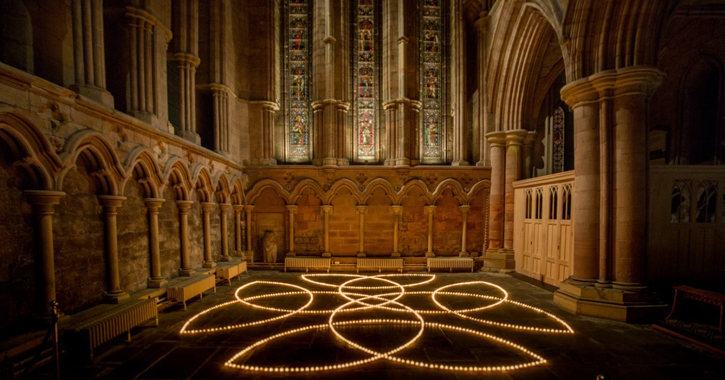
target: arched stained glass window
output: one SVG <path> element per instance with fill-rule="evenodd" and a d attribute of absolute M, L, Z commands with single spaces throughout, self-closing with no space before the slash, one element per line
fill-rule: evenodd
<path fill-rule="evenodd" d="M 310 53 L 311 49 L 310 42 L 311 23 L 310 6 L 311 0 L 287 0 L 288 10 L 286 22 L 288 39 L 287 60 L 287 82 L 289 94 L 288 110 L 289 136 L 289 161 L 307 161 L 311 158 L 310 141 L 311 118 L 309 107 L 309 85 L 311 77 Z"/>
<path fill-rule="evenodd" d="M 355 109 L 357 161 L 375 160 L 377 133 L 376 105 L 378 97 L 378 72 L 376 62 L 379 49 L 377 42 L 376 23 L 375 15 L 376 9 L 374 0 L 357 0 L 357 4 L 355 16 L 355 30 L 356 44 L 354 44 L 355 76 L 357 92 Z"/>
<path fill-rule="evenodd" d="M 422 162 L 434 163 L 442 160 L 443 125 L 442 110 L 443 104 L 442 99 L 443 77 L 442 73 L 443 67 L 443 49 L 442 4 L 444 0 L 424 0 L 421 9 L 421 30 L 420 34 L 421 42 L 421 92 L 422 108 L 421 112 L 422 122 Z"/>

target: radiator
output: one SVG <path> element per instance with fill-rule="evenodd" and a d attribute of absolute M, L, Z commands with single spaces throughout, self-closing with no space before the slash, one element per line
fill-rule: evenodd
<path fill-rule="evenodd" d="M 377 258 L 357 258 L 357 269 L 358 273 L 361 268 L 369 268 L 378 269 L 381 273 L 382 268 L 388 268 L 397 269 L 402 272 L 403 264 L 403 259 Z"/>
<path fill-rule="evenodd" d="M 241 262 L 237 263 L 234 263 L 227 267 L 218 267 L 216 271 L 216 277 L 220 279 L 227 280 L 230 286 L 231 284 L 231 278 L 235 277 L 239 278 L 239 276 L 242 272 L 246 272 L 248 276 L 249 274 L 247 268 L 247 262 Z"/>
<path fill-rule="evenodd" d="M 186 301 L 198 295 L 200 299 L 203 298 L 203 292 L 213 288 L 216 293 L 216 285 L 215 276 L 211 275 L 202 275 L 193 277 L 181 283 L 167 289 L 167 296 L 170 301 L 175 302 L 182 302 L 184 306 L 184 310 L 186 310 Z"/>
<path fill-rule="evenodd" d="M 471 258 L 464 258 L 453 257 L 449 258 L 428 258 L 427 261 L 428 273 L 433 268 L 448 268 L 452 273 L 452 269 L 457 268 L 461 268 L 470 269 L 473 273 L 474 265 L 474 260 Z"/>
<path fill-rule="evenodd" d="M 285 267 L 284 269 L 286 273 L 287 268 L 305 268 L 306 272 L 311 268 L 325 268 L 329 274 L 331 262 L 331 258 L 305 257 L 285 257 Z"/>
<path fill-rule="evenodd" d="M 119 305 L 101 305 L 97 307 L 102 312 L 93 314 L 93 310 L 89 310 L 92 316 L 66 328 L 65 329 L 74 333 L 87 336 L 91 359 L 93 359 L 93 350 L 102 344 L 126 332 L 128 335 L 129 342 L 131 337 L 130 330 L 134 327 L 141 325 L 150 319 L 155 318 L 158 327 L 158 313 L 155 299 L 141 299 L 139 300 L 132 300 Z"/>

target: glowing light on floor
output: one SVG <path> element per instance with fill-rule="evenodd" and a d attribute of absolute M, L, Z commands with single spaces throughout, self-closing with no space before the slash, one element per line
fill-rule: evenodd
<path fill-rule="evenodd" d="M 223 303 L 207 309 L 195 315 L 186 322 L 179 332 L 184 335 L 211 333 L 261 325 L 298 314 L 330 315 L 326 324 L 315 324 L 281 332 L 260 340 L 243 349 L 226 362 L 225 366 L 246 371 L 275 372 L 314 372 L 344 369 L 380 360 L 386 360 L 422 368 L 451 371 L 481 372 L 508 371 L 537 366 L 547 362 L 544 358 L 518 344 L 481 331 L 457 326 L 426 321 L 424 315 L 451 314 L 479 324 L 509 329 L 549 334 L 574 334 L 573 330 L 566 322 L 552 314 L 538 308 L 509 299 L 508 293 L 500 286 L 484 281 L 466 281 L 442 286 L 432 291 L 413 291 L 409 289 L 432 283 L 436 277 L 431 274 L 389 274 L 373 276 L 354 274 L 309 274 L 301 276 L 304 281 L 323 287 L 336 288 L 336 291 L 311 291 L 299 285 L 273 281 L 253 281 L 238 288 L 235 293 L 235 300 Z M 533 360 L 514 365 L 496 366 L 453 366 L 427 363 L 393 356 L 415 343 L 429 327 L 455 331 L 490 340 L 526 354 Z M 289 367 L 255 366 L 234 363 L 240 357 L 269 342 L 294 334 L 316 329 L 329 330 L 340 340 L 371 356 L 360 360 L 321 366 Z M 380 352 L 364 346 L 346 337 L 337 329 L 341 326 L 362 325 L 373 325 L 377 324 L 418 326 L 417 334 L 405 343 L 385 352 Z M 252 308 L 282 313 L 278 316 L 257 321 L 204 329 L 190 329 L 189 325 L 207 313 L 233 304 L 242 304 Z M 493 308 L 505 303 L 539 313 L 556 322 L 562 328 L 544 328 L 506 323 L 475 317 L 464 314 Z M 346 321 L 335 321 L 336 316 L 345 313 L 376 309 L 410 315 L 415 319 L 358 319 Z M 438 300 L 438 296 L 451 296 L 484 299 L 496 302 L 488 305 L 469 309 L 454 310 L 447 307 Z M 299 295 L 308 296 L 307 302 L 297 309 L 284 309 L 260 305 L 252 301 Z M 348 302 L 332 310 L 308 310 L 316 295 L 337 295 Z M 416 310 L 398 301 L 407 295 L 428 295 L 439 310 Z M 250 287 L 264 284 L 292 288 L 297 291 L 272 293 L 246 297 L 240 295 Z M 501 297 L 465 292 L 447 291 L 451 288 L 483 284 L 501 292 Z M 390 279 L 397 277 L 422 277 L 427 279 L 409 284 L 400 284 Z M 318 281 L 314 278 L 350 278 L 342 284 L 334 284 Z M 353 284 L 365 280 L 377 281 L 386 284 L 379 286 L 361 286 Z M 360 293 L 360 291 L 380 291 L 397 290 L 375 295 Z"/>

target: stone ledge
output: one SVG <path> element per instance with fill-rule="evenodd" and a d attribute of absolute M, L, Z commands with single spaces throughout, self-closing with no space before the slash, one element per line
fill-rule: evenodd
<path fill-rule="evenodd" d="M 627 322 L 634 322 L 652 320 L 665 315 L 668 309 L 667 305 L 660 302 L 654 293 L 644 292 L 631 292 L 613 289 L 602 289 L 591 287 L 579 287 L 565 283 L 560 283 L 560 289 L 555 292 L 553 299 L 555 304 L 572 313 L 582 315 Z"/>

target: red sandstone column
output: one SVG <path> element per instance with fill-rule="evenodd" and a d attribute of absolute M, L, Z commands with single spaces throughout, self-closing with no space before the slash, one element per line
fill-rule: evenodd
<path fill-rule="evenodd" d="M 231 208 L 231 204 L 225 203 L 219 203 L 220 213 L 220 223 L 221 237 L 222 253 L 221 262 L 228 262 L 232 259 L 229 254 L 228 229 L 227 217 Z"/>
<path fill-rule="evenodd" d="M 188 212 L 193 204 L 193 201 L 180 200 L 176 202 L 179 213 L 180 241 L 181 265 L 179 275 L 186 277 L 191 276 L 194 272 L 190 265 L 189 254 L 189 244 L 188 221 Z"/>
<path fill-rule="evenodd" d="M 331 253 L 329 249 L 329 216 L 333 210 L 333 205 L 321 205 L 321 209 L 324 215 L 324 250 L 321 257 L 331 257 Z"/>
<path fill-rule="evenodd" d="M 600 150 L 598 94 L 587 78 L 567 85 L 561 91 L 562 99 L 573 108 L 575 147 L 574 153 L 575 167 L 575 177 L 573 199 L 574 256 L 572 266 L 572 275 L 566 281 L 575 285 L 585 285 L 594 283 L 598 277 L 600 230 Z M 641 180 L 646 181 L 646 177 Z"/>
<path fill-rule="evenodd" d="M 298 206 L 294 205 L 287 205 L 286 207 L 289 213 L 289 227 L 288 231 L 289 241 L 289 251 L 286 256 L 296 256 L 295 250 L 294 243 L 294 223 L 295 215 L 298 211 Z"/>
<path fill-rule="evenodd" d="M 203 233 L 204 249 L 204 255 L 203 268 L 212 268 L 216 266 L 216 263 L 212 260 L 211 243 L 210 215 L 210 212 L 214 205 L 214 203 L 208 202 L 200 202 L 202 210 Z"/>
<path fill-rule="evenodd" d="M 103 294 L 106 301 L 112 303 L 118 303 L 129 298 L 129 295 L 121 289 L 120 281 L 117 238 L 117 208 L 121 206 L 127 197 L 108 195 L 99 195 L 98 198 L 103 210 L 105 221 L 105 238 L 107 258 L 107 291 Z"/>
<path fill-rule="evenodd" d="M 54 268 L 53 223 L 54 206 L 60 203 L 60 199 L 65 196 L 64 192 L 38 190 L 27 190 L 24 193 L 28 202 L 32 205 L 34 214 L 36 215 L 37 225 L 35 234 L 38 244 L 39 261 L 41 277 L 41 286 L 43 294 L 42 305 L 38 305 L 43 317 L 50 314 L 51 311 L 50 302 L 57 300 L 56 295 L 55 266 Z"/>
<path fill-rule="evenodd" d="M 527 130 L 515 130 L 506 132 L 506 148 L 505 171 L 505 182 L 504 233 L 504 242 L 503 247 L 508 253 L 513 251 L 514 195 L 513 181 L 514 182 L 520 179 L 522 168 L 522 149 L 523 141 L 527 134 Z"/>
<path fill-rule="evenodd" d="M 391 210 L 394 216 L 393 239 L 394 240 L 393 245 L 393 251 L 390 257 L 400 257 L 399 246 L 399 222 L 403 207 L 398 205 L 391 206 Z"/>
<path fill-rule="evenodd" d="M 149 251 L 151 259 L 151 276 L 148 280 L 148 288 L 161 288 L 166 282 L 161 275 L 161 264 L 159 246 L 159 237 L 158 220 L 159 210 L 165 199 L 147 198 L 144 201 L 148 210 L 149 224 Z"/>
<path fill-rule="evenodd" d="M 356 211 L 359 216 L 359 249 L 357 257 L 366 257 L 366 254 L 364 250 L 364 216 L 367 212 L 368 206 L 356 206 Z"/>
<path fill-rule="evenodd" d="M 505 158 L 504 154 L 505 140 L 506 132 L 493 132 L 486 135 L 490 144 L 491 166 L 491 187 L 489 199 L 489 237 L 487 251 L 496 252 L 503 247 L 504 229 L 504 178 L 505 172 L 504 168 Z"/>
<path fill-rule="evenodd" d="M 427 243 L 428 241 L 427 248 L 426 257 L 435 257 L 435 253 L 434 253 L 432 245 L 433 239 L 433 217 L 435 213 L 436 207 L 435 205 L 430 205 L 428 206 L 424 206 L 424 211 L 427 216 L 428 214 L 428 228 Z"/>

